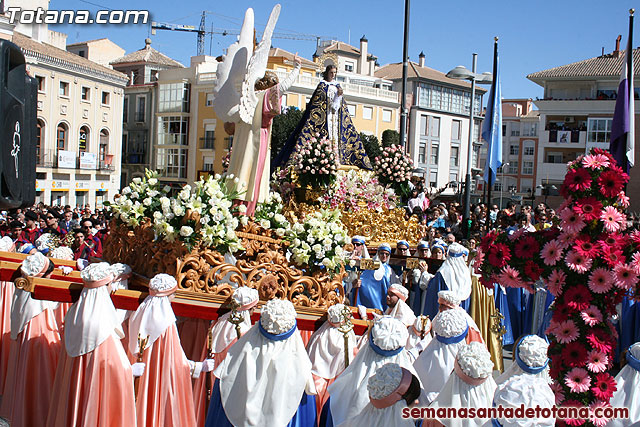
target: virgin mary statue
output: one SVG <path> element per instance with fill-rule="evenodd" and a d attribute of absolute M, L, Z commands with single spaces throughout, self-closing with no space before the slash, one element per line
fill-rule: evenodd
<path fill-rule="evenodd" d="M 358 133 L 353 124 L 346 104 L 343 98 L 343 90 L 335 79 L 337 68 L 333 65 L 328 65 L 323 75 L 323 79 L 316 88 L 301 120 L 295 130 L 289 137 L 284 147 L 273 162 L 273 168 L 286 165 L 291 155 L 298 145 L 313 136 L 328 139 L 331 143 L 340 165 L 349 165 L 371 170 L 371 165 Z"/>

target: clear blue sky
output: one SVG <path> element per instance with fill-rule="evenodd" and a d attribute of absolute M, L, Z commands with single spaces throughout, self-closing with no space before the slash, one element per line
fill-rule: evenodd
<path fill-rule="evenodd" d="M 603 46 L 606 53 L 613 51 L 617 34 L 623 34 L 622 47 L 626 46 L 628 30 L 628 8 L 637 7 L 636 16 L 640 16 L 640 2 L 629 0 L 586 0 L 582 1 L 550 0 L 519 2 L 501 0 L 490 2 L 412 0 L 409 51 L 410 59 L 417 62 L 419 51 L 426 53 L 426 65 L 444 72 L 461 63 L 470 69 L 472 52 L 478 53 L 478 72 L 491 71 L 493 36 L 499 36 L 502 88 L 503 98 L 534 98 L 542 95 L 542 88 L 526 79 L 529 73 L 600 55 Z M 334 37 L 359 47 L 359 39 L 364 33 L 369 41 L 369 52 L 377 56 L 381 65 L 401 61 L 402 53 L 404 0 L 362 0 L 288 1 L 281 1 L 282 11 L 275 32 L 300 33 Z M 207 28 L 239 29 L 246 8 L 254 7 L 257 30 L 261 31 L 275 2 L 238 0 L 232 1 L 159 0 L 154 2 L 134 0 L 51 0 L 50 9 L 87 9 L 93 11 L 108 9 L 150 10 L 151 20 L 199 26 L 201 10 L 212 11 L 207 16 Z M 149 27 L 144 25 L 64 25 L 51 28 L 68 34 L 68 43 L 107 37 L 130 52 L 144 47 L 144 38 L 150 36 Z M 196 34 L 159 30 L 152 38 L 152 46 L 188 66 L 190 55 L 196 55 Z M 309 41 L 274 39 L 272 44 L 310 59 L 315 49 L 315 42 Z M 212 45 L 207 35 L 205 52 L 217 56 L 235 39 L 230 36 L 214 36 Z M 640 19 L 635 20 L 634 47 L 640 46 Z"/>

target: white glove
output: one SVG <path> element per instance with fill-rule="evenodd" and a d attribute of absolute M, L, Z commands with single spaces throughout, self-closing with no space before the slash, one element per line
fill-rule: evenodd
<path fill-rule="evenodd" d="M 79 270 L 81 271 L 89 265 L 89 261 L 85 259 L 79 258 L 76 262 L 78 269 Z"/>
<path fill-rule="evenodd" d="M 211 372 L 215 367 L 215 360 L 213 359 L 205 359 L 202 363 L 202 372 Z"/>
<path fill-rule="evenodd" d="M 191 371 L 191 374 L 192 378 L 199 378 L 200 375 L 203 370 L 204 365 L 203 362 L 196 362 L 189 360 L 188 363 L 190 367 Z"/>
<path fill-rule="evenodd" d="M 73 271 L 75 270 L 71 267 L 67 266 L 61 266 L 60 268 L 62 271 L 63 275 L 67 276 L 67 275 L 71 274 L 72 270 Z"/>
<path fill-rule="evenodd" d="M 132 367 L 132 373 L 134 377 L 139 377 L 143 375 L 144 373 L 145 367 L 145 363 L 139 362 L 138 363 L 134 363 L 131 367 Z"/>
<path fill-rule="evenodd" d="M 358 305 L 357 307 L 359 315 L 363 320 L 367 320 L 368 318 L 366 308 L 362 305 Z"/>
<path fill-rule="evenodd" d="M 428 272 L 424 272 L 421 277 L 419 285 L 421 290 L 426 290 L 430 281 L 434 276 Z"/>

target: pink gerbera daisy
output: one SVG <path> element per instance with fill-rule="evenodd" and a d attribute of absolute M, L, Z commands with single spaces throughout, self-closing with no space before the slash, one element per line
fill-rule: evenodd
<path fill-rule="evenodd" d="M 568 388 L 569 387 L 570 391 L 576 393 L 581 393 L 589 391 L 591 383 L 591 379 L 585 369 L 576 367 L 570 370 L 565 376 L 564 381 Z"/>
<path fill-rule="evenodd" d="M 598 373 L 606 371 L 608 363 L 608 358 L 606 354 L 597 350 L 593 350 L 588 353 L 587 358 L 587 363 L 586 365 L 589 371 L 596 373 Z"/>
<path fill-rule="evenodd" d="M 562 250 L 566 249 L 572 246 L 576 237 L 577 237 L 578 233 L 569 232 L 565 230 L 558 236 L 557 240 L 558 244 Z"/>
<path fill-rule="evenodd" d="M 590 290 L 595 293 L 600 294 L 604 293 L 611 289 L 613 285 L 613 281 L 611 273 L 608 269 L 600 267 L 593 270 L 590 276 L 588 285 Z"/>
<path fill-rule="evenodd" d="M 562 251 L 561 244 L 556 240 L 551 240 L 544 245 L 540 255 L 543 259 L 544 265 L 552 266 L 556 264 L 562 257 Z"/>
<path fill-rule="evenodd" d="M 566 275 L 562 270 L 554 269 L 550 275 L 547 280 L 547 287 L 550 292 L 556 297 L 560 295 L 566 280 Z"/>
<path fill-rule="evenodd" d="M 585 323 L 589 326 L 593 326 L 603 321 L 603 317 L 601 311 L 595 306 L 591 305 L 586 309 L 581 312 L 581 317 Z"/>
<path fill-rule="evenodd" d="M 556 405 L 560 405 L 564 400 L 565 398 L 562 386 L 559 384 L 555 382 L 554 382 L 550 384 L 550 387 L 554 393 L 555 397 L 555 401 Z"/>
<path fill-rule="evenodd" d="M 567 208 L 559 213 L 559 215 L 562 221 L 561 225 L 563 230 L 573 234 L 578 233 L 584 228 L 586 224 L 582 218 L 571 208 Z"/>
<path fill-rule="evenodd" d="M 590 410 L 589 413 L 589 419 L 594 425 L 598 427 L 604 427 L 612 419 L 603 417 L 596 417 L 596 413 L 597 414 L 603 415 L 604 413 L 602 409 L 596 411 L 597 408 L 604 408 L 611 407 L 611 405 L 601 400 L 597 400 L 589 405 Z"/>
<path fill-rule="evenodd" d="M 565 260 L 569 268 L 574 271 L 580 273 L 585 273 L 591 268 L 592 264 L 592 259 L 584 257 L 576 251 L 572 250 L 567 253 Z"/>
<path fill-rule="evenodd" d="M 611 206 L 607 206 L 602 212 L 600 217 L 606 230 L 611 233 L 615 233 L 621 229 L 621 223 L 626 220 L 625 215 L 619 212 L 615 207 Z"/>
<path fill-rule="evenodd" d="M 590 221 L 595 219 L 599 219 L 601 212 L 602 208 L 602 204 L 599 200 L 592 196 L 586 198 L 577 200 L 573 208 L 577 214 L 578 214 L 586 221 Z"/>
<path fill-rule="evenodd" d="M 582 164 L 585 168 L 594 169 L 606 168 L 610 165 L 609 161 L 607 157 L 601 154 L 594 154 L 592 155 L 585 155 L 582 160 Z"/>
<path fill-rule="evenodd" d="M 591 186 L 592 180 L 591 176 L 587 170 L 579 168 L 581 169 L 570 169 L 565 176 L 565 180 L 564 183 L 570 191 L 583 191 L 589 189 Z"/>
<path fill-rule="evenodd" d="M 619 203 L 621 207 L 625 208 L 629 207 L 630 203 L 630 198 L 623 192 L 625 191 L 621 191 L 618 195 L 618 200 L 617 198 L 618 205 Z"/>
<path fill-rule="evenodd" d="M 620 263 L 615 266 L 613 270 L 614 274 L 614 280 L 617 287 L 624 289 L 629 289 L 638 283 L 638 277 L 633 267 L 628 264 Z"/>
<path fill-rule="evenodd" d="M 576 340 L 579 334 L 578 328 L 572 320 L 565 320 L 567 321 L 560 322 L 554 331 L 557 339 L 561 344 L 566 344 Z"/>
<path fill-rule="evenodd" d="M 633 271 L 637 274 L 640 274 L 640 252 L 636 252 L 632 257 L 632 262 L 631 260 L 630 266 L 635 270 Z"/>
<path fill-rule="evenodd" d="M 499 283 L 503 285 L 503 286 L 516 288 L 522 286 L 522 281 L 517 270 L 514 269 L 509 266 L 504 266 L 502 272 L 498 275 Z"/>

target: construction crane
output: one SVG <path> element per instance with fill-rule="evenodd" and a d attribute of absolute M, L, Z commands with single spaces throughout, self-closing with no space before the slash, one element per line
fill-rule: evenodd
<path fill-rule="evenodd" d="M 197 55 L 204 55 L 205 47 L 205 36 L 216 34 L 224 36 L 241 34 L 239 30 L 219 29 L 212 29 L 209 31 L 205 31 L 206 19 L 206 11 L 203 11 L 201 17 L 199 28 L 191 25 L 186 25 L 157 22 L 153 21 L 151 24 L 151 34 L 156 36 L 156 30 L 164 30 L 190 32 L 197 33 Z M 330 36 L 320 36 L 311 34 L 293 33 L 279 33 L 277 32 L 272 35 L 272 38 L 279 39 L 302 40 L 315 41 L 318 46 L 321 39 L 331 39 L 335 41 L 336 37 Z"/>

